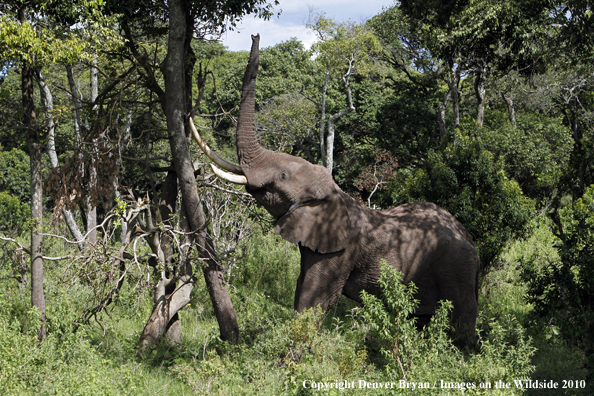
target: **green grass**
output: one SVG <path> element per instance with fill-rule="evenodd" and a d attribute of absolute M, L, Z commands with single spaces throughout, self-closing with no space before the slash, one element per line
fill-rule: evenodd
<path fill-rule="evenodd" d="M 524 298 L 526 290 L 520 275 L 522 258 L 529 256 L 535 260 L 549 260 L 555 253 L 555 240 L 546 224 L 539 224 L 528 239 L 509 245 L 500 257 L 498 266 L 482 280 L 479 327 L 481 340 L 475 350 L 458 351 L 447 336 L 447 320 L 419 339 L 415 329 L 401 334 L 389 333 L 382 343 L 361 314 L 367 308 L 344 297 L 326 314 L 311 311 L 298 315 L 292 310 L 294 287 L 299 271 L 298 250 L 272 233 L 254 235 L 238 253 L 239 265 L 234 269 L 228 286 L 237 316 L 243 341 L 241 345 L 230 345 L 218 339 L 218 329 L 203 279 L 199 276 L 190 304 L 180 312 L 183 339 L 180 345 L 172 346 L 163 342 L 139 357 L 135 346 L 152 309 L 151 288 L 137 286 L 138 274 L 133 272 L 108 310 L 73 333 L 72 329 L 88 306 L 95 282 L 73 277 L 74 269 L 66 262 L 51 262 L 46 265 L 46 284 L 48 339 L 38 347 L 35 335 L 37 316 L 29 307 L 29 288 L 21 286 L 12 277 L 15 267 L 5 262 L 0 268 L 0 356 L 0 388 L 12 394 L 59 395 L 195 395 L 239 395 L 346 394 L 336 388 L 321 392 L 303 387 L 303 381 L 334 383 L 341 381 L 358 382 L 398 381 L 403 376 L 396 357 L 385 345 L 410 339 L 417 341 L 400 346 L 409 349 L 408 381 L 493 381 L 518 376 L 559 381 L 585 378 L 583 352 L 570 345 L 544 324 L 535 320 Z M 57 242 L 47 247 L 48 254 L 65 254 L 69 248 Z M 380 394 L 376 389 L 357 390 L 358 394 Z M 484 394 L 482 389 L 470 389 L 466 394 Z M 522 394 L 516 389 L 499 394 Z M 533 346 L 536 351 L 527 365 Z M 564 394 L 581 394 L 574 390 Z"/>

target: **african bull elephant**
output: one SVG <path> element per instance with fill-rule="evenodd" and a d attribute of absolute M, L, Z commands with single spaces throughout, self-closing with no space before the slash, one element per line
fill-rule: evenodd
<path fill-rule="evenodd" d="M 403 282 L 413 281 L 418 287 L 417 298 L 421 301 L 416 314 L 426 322 L 435 312 L 439 300 L 446 299 L 453 302 L 452 318 L 455 325 L 472 338 L 478 311 L 478 288 L 479 258 L 469 233 L 450 213 L 432 203 L 416 202 L 383 211 L 373 210 L 354 200 L 340 189 L 326 168 L 311 163 L 299 157 L 267 150 L 259 144 L 254 128 L 255 96 L 255 84 L 259 61 L 259 36 L 254 36 L 250 58 L 244 78 L 237 129 L 237 148 L 240 166 L 231 164 L 219 158 L 202 142 L 192 122 L 190 126 L 194 136 L 204 150 L 217 164 L 234 173 L 224 172 L 213 166 L 216 174 L 237 183 L 245 184 L 247 191 L 277 219 L 275 230 L 285 239 L 298 245 L 301 253 L 301 270 L 296 287 L 294 307 L 299 311 L 319 305 L 325 310 L 336 302 L 341 293 L 360 302 L 360 291 L 364 291 L 377 295 L 381 292 L 378 285 L 380 259 L 384 259 L 404 274 Z"/>

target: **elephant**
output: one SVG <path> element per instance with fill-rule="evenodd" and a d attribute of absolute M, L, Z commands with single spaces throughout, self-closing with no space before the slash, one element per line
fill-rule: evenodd
<path fill-rule="evenodd" d="M 301 257 L 301 269 L 295 290 L 294 308 L 299 312 L 319 305 L 325 311 L 334 304 L 341 294 L 359 302 L 362 291 L 379 296 L 381 292 L 378 283 L 381 259 L 403 273 L 403 283 L 413 282 L 417 287 L 416 297 L 420 302 L 415 314 L 422 325 L 435 313 L 439 300 L 451 300 L 453 305 L 452 318 L 454 326 L 462 330 L 455 335 L 473 339 L 478 308 L 479 257 L 470 235 L 463 225 L 445 210 L 432 203 L 424 202 L 412 202 L 387 210 L 377 210 L 369 208 L 342 191 L 326 168 L 289 154 L 267 150 L 258 143 L 254 124 L 255 102 L 255 84 L 259 61 L 259 35 L 252 36 L 252 49 L 244 78 L 237 127 L 237 151 L 240 165 L 230 164 L 212 152 L 200 137 L 190 117 L 190 128 L 195 139 L 214 162 L 228 172 L 212 166 L 217 175 L 235 183 L 244 184 L 247 192 L 276 219 L 274 230 L 287 240 L 299 246 Z"/>

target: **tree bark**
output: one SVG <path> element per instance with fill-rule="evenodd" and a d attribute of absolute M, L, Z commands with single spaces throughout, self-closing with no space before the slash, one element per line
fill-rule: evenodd
<path fill-rule="evenodd" d="M 87 218 L 88 242 L 92 245 L 96 245 L 97 241 L 97 209 L 94 201 L 89 195 L 86 200 L 87 214 Z M 97 185 L 97 164 L 96 159 L 98 150 L 97 147 L 97 138 L 94 134 L 91 139 L 90 158 L 88 165 L 88 174 L 89 180 L 88 189 L 92 196 L 94 196 Z M 91 91 L 90 102 L 93 106 L 91 111 L 97 111 L 97 106 L 96 101 L 98 94 L 98 73 L 96 60 L 91 61 L 90 76 L 90 85 Z"/>
<path fill-rule="evenodd" d="M 41 234 L 43 222 L 42 169 L 41 157 L 42 137 L 36 125 L 36 117 L 34 97 L 34 87 L 35 71 L 33 67 L 23 61 L 21 73 L 21 82 L 24 125 L 27 133 L 27 139 L 29 147 L 31 185 L 31 214 L 32 218 L 31 239 L 31 304 L 40 311 L 40 327 L 38 331 L 38 341 L 43 341 L 46 337 L 45 300 L 43 286 L 43 238 Z M 24 23 L 26 19 L 23 6 L 18 13 L 20 21 Z"/>
<path fill-rule="evenodd" d="M 325 165 L 331 174 L 333 170 L 333 154 L 335 135 L 335 121 L 339 118 L 355 110 L 356 110 L 353 103 L 351 90 L 350 87 L 350 77 L 352 74 L 353 61 L 349 61 L 349 67 L 347 71 L 343 76 L 342 79 L 344 83 L 347 96 L 347 108 L 339 112 L 332 115 L 328 118 L 328 133 L 326 141 L 326 146 Z M 326 79 L 324 90 L 324 97 L 327 84 L 327 80 Z M 325 102 L 325 97 L 323 101 Z M 326 77 L 328 77 L 328 73 Z"/>
<path fill-rule="evenodd" d="M 439 111 L 438 115 L 439 119 L 439 136 L 440 142 L 446 135 L 447 131 L 445 119 L 445 113 L 451 97 L 452 93 L 451 89 L 449 89 L 447 94 L 444 100 L 439 106 Z"/>
<path fill-rule="evenodd" d="M 452 106 L 454 122 L 454 129 L 459 127 L 460 123 L 459 100 L 459 91 L 460 71 L 460 66 L 454 63 L 451 65 L 450 72 L 449 86 L 452 100 Z"/>
<path fill-rule="evenodd" d="M 509 119 L 511 124 L 515 127 L 517 126 L 515 112 L 514 104 L 512 94 L 503 92 L 501 92 L 502 100 L 506 103 L 508 110 Z"/>
<path fill-rule="evenodd" d="M 55 146 L 55 125 L 52 114 L 53 108 L 53 96 L 45 80 L 45 78 L 40 67 L 36 71 L 37 80 L 40 90 L 40 94 L 42 105 L 44 106 L 47 132 L 47 149 L 50 160 L 51 167 L 54 169 L 60 168 Z M 74 238 L 79 242 L 83 241 L 84 236 L 81 232 L 71 211 L 64 206 L 62 206 L 61 211 L 67 226 Z M 81 243 L 78 247 L 83 248 L 85 244 Z"/>
<path fill-rule="evenodd" d="M 326 69 L 325 78 L 324 83 L 322 89 L 322 93 L 321 104 L 319 104 L 319 108 L 321 113 L 320 120 L 319 132 L 320 140 L 320 155 L 322 158 L 322 163 L 324 167 L 327 167 L 326 146 L 325 132 L 326 116 L 326 102 L 327 90 L 330 72 L 330 66 L 328 65 Z"/>
<path fill-rule="evenodd" d="M 78 171 L 81 178 L 85 177 L 89 177 L 89 190 L 92 189 L 94 181 L 93 177 L 96 177 L 96 172 L 93 176 L 93 160 L 89 166 L 89 172 L 85 170 L 84 152 L 85 151 L 83 133 L 84 124 L 82 120 L 82 102 L 78 95 L 78 88 L 75 80 L 73 71 L 71 66 L 66 66 L 67 75 L 74 109 L 73 108 L 75 134 L 77 143 L 79 168 Z M 86 224 L 87 237 L 86 242 L 95 245 L 97 241 L 96 220 L 96 210 L 90 202 L 90 198 L 86 198 L 84 208 L 84 213 Z M 91 192 L 87 190 L 87 195 Z M 92 155 L 92 147 L 91 152 Z"/>
<path fill-rule="evenodd" d="M 235 313 L 227 290 L 223 282 L 223 272 L 215 260 L 212 247 L 205 228 L 206 220 L 202 205 L 198 194 L 192 159 L 190 155 L 185 130 L 185 96 L 186 92 L 184 83 L 185 71 L 184 65 L 185 57 L 187 11 L 182 0 L 170 0 L 169 5 L 170 27 L 169 26 L 168 51 L 162 69 L 165 85 L 165 110 L 170 146 L 182 196 L 182 202 L 191 231 L 195 232 L 194 241 L 198 246 L 200 255 L 203 259 L 203 272 L 220 329 L 221 339 L 235 343 L 240 342 L 239 330 Z"/>
<path fill-rule="evenodd" d="M 477 123 L 479 126 L 483 126 L 486 94 L 486 87 L 485 89 L 486 81 L 486 77 L 487 69 L 485 65 L 481 65 L 478 69 L 474 85 L 475 95 L 477 99 Z"/>

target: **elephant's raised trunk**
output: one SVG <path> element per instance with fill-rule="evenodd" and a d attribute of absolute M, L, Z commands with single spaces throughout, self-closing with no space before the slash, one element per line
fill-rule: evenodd
<path fill-rule="evenodd" d="M 249 169 L 254 167 L 262 158 L 265 154 L 266 150 L 259 144 L 256 134 L 254 122 L 255 108 L 255 87 L 259 64 L 259 42 L 260 36 L 259 35 L 252 35 L 252 46 L 249 60 L 243 80 L 241 100 L 237 125 L 237 151 L 241 168 L 249 179 Z"/>

